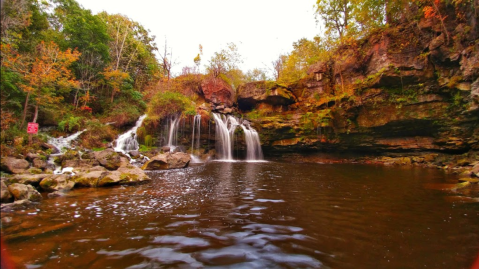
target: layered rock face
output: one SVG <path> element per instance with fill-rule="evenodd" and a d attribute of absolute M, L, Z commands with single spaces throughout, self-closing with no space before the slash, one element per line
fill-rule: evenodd
<path fill-rule="evenodd" d="M 283 150 L 333 150 L 377 152 L 403 152 L 432 151 L 450 153 L 460 153 L 479 149 L 479 44 L 476 38 L 468 33 L 464 24 L 449 25 L 450 43 L 446 42 L 442 29 L 427 19 L 416 25 L 403 25 L 373 35 L 363 42 L 339 48 L 330 61 L 318 63 L 310 67 L 309 76 L 288 88 L 280 88 L 282 93 L 274 94 L 260 83 L 245 85 L 239 88 L 237 106 L 248 114 L 261 135 L 261 140 L 266 151 Z M 275 109 L 279 104 L 282 110 Z M 281 100 L 278 104 L 274 100 Z"/>

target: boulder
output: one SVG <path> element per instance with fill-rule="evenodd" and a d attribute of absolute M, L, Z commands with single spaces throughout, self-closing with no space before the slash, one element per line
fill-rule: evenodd
<path fill-rule="evenodd" d="M 180 152 L 174 153 L 167 153 L 158 155 L 153 157 L 143 165 L 142 170 L 161 170 L 174 169 L 183 168 L 187 167 L 191 159 L 190 155 L 186 153 Z"/>
<path fill-rule="evenodd" d="M 106 170 L 103 171 L 92 171 L 85 173 L 80 173 L 72 177 L 72 181 L 76 182 L 75 183 L 75 186 L 84 187 L 97 187 L 99 179 L 102 178 L 103 175 L 107 173 L 106 171 L 108 171 L 106 169 L 102 167 L 102 168 Z"/>
<path fill-rule="evenodd" d="M 277 106 L 283 106 L 292 104 L 296 102 L 296 99 L 292 92 L 286 87 L 278 84 L 274 82 L 266 81 L 260 81 L 256 82 L 253 82 L 242 85 L 238 88 L 238 105 L 241 110 L 250 110 L 255 109 L 257 105 L 261 103 L 270 105 L 274 107 Z"/>
<path fill-rule="evenodd" d="M 1 211 L 11 211 L 23 209 L 27 208 L 33 205 L 33 203 L 29 200 L 23 199 L 25 200 L 18 200 L 11 203 L 2 204 L 1 207 Z"/>
<path fill-rule="evenodd" d="M 35 202 L 43 200 L 42 199 L 42 197 L 40 193 L 32 186 L 18 183 L 15 183 L 8 186 L 8 189 L 10 192 L 15 198 L 15 200 L 27 200 Z"/>
<path fill-rule="evenodd" d="M 4 180 L 1 180 L 0 185 L 0 203 L 6 203 L 13 202 L 13 196 L 8 189 L 7 185 L 5 184 Z"/>
<path fill-rule="evenodd" d="M 73 160 L 66 160 L 63 162 L 62 167 L 73 167 L 75 171 L 83 171 L 91 169 L 91 168 L 99 165 L 99 163 L 97 160 L 93 159 L 75 159 Z"/>
<path fill-rule="evenodd" d="M 138 150 L 133 150 L 129 152 L 129 154 L 131 157 L 131 158 L 135 159 L 140 157 L 140 154 Z"/>
<path fill-rule="evenodd" d="M 62 174 L 58 175 L 52 175 L 43 179 L 40 183 L 40 186 L 43 190 L 51 192 L 58 191 L 68 191 L 72 189 L 75 185 L 75 182 L 72 180 L 70 175 Z"/>
<path fill-rule="evenodd" d="M 117 171 L 121 173 L 121 179 L 120 184 L 125 184 L 129 185 L 134 184 L 145 182 L 151 180 L 149 176 L 140 168 L 132 165 L 127 165 L 129 166 L 124 166 L 120 167 Z"/>
<path fill-rule="evenodd" d="M 45 178 L 49 176 L 51 176 L 51 174 L 32 174 L 34 175 L 28 174 L 20 174 L 13 176 L 9 181 L 13 183 L 17 183 L 33 185 L 39 185 L 40 182 Z"/>
<path fill-rule="evenodd" d="M 95 152 L 95 158 L 100 164 L 102 166 L 108 169 L 109 170 L 114 170 L 118 169 L 121 165 L 122 162 L 121 155 L 113 150 L 114 149 L 108 148 L 110 149 L 102 150 L 104 151 Z"/>
<path fill-rule="evenodd" d="M 45 160 L 43 160 L 40 158 L 36 158 L 32 160 L 33 166 L 36 168 L 43 169 L 47 168 L 48 164 Z"/>
<path fill-rule="evenodd" d="M 205 98 L 205 100 L 215 105 L 223 104 L 226 107 L 232 107 L 235 99 L 235 94 L 231 86 L 220 78 L 215 78 L 211 77 L 204 80 L 201 84 L 201 89 Z"/>
<path fill-rule="evenodd" d="M 150 179 L 140 168 L 133 166 L 129 167 L 122 167 L 115 171 L 111 171 L 104 173 L 98 181 L 98 187 L 108 186 L 115 185 L 132 185 L 141 183 L 149 181 Z"/>
<path fill-rule="evenodd" d="M 9 173 L 18 174 L 23 173 L 30 167 L 30 163 L 27 161 L 23 159 L 18 159 L 11 157 L 3 157 L 5 158 L 1 158 L 1 170 Z"/>
<path fill-rule="evenodd" d="M 51 144 L 46 143 L 42 143 L 41 147 L 47 150 L 50 149 L 50 150 L 52 154 L 56 154 L 60 153 L 60 150 L 53 145 Z"/>
<path fill-rule="evenodd" d="M 98 181 L 98 187 L 101 187 L 113 185 L 118 185 L 122 179 L 121 174 L 121 172 L 117 171 L 110 171 L 102 174 Z"/>

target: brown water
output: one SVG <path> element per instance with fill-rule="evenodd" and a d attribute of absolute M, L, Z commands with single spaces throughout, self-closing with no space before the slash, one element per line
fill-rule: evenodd
<path fill-rule="evenodd" d="M 438 170 L 341 164 L 305 164 L 274 162 L 262 163 L 238 163 L 212 162 L 186 169 L 152 173 L 153 182 L 138 186 L 74 190 L 65 197 L 46 199 L 35 208 L 11 213 L 2 212 L 2 229 L 8 245 L 8 251 L 16 263 L 27 268 L 303 268 L 469 268 L 479 252 L 479 203 L 464 203 L 463 197 L 479 197 L 478 185 L 455 192 L 425 188 L 436 184 L 451 183 L 453 178 Z M 45 231 L 52 226 L 59 228 L 49 232 L 28 234 L 28 231 Z M 18 234 L 16 239 L 7 239 L 14 234 Z"/>

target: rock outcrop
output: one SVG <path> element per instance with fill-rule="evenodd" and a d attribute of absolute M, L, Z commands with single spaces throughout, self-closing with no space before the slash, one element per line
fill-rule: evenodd
<path fill-rule="evenodd" d="M 190 155 L 186 153 L 180 152 L 170 153 L 160 154 L 153 157 L 143 165 L 142 170 L 159 170 L 176 169 L 183 168 L 187 167 L 191 159 Z"/>
<path fill-rule="evenodd" d="M 16 174 L 23 173 L 30 167 L 30 163 L 27 160 L 23 159 L 19 159 L 11 157 L 2 157 L 1 160 L 1 170 L 10 173 Z"/>
<path fill-rule="evenodd" d="M 203 80 L 201 84 L 201 90 L 203 94 L 206 101 L 216 106 L 232 107 L 235 101 L 235 93 L 231 86 L 223 80 L 219 78 L 208 77 Z"/>
<path fill-rule="evenodd" d="M 450 25 L 451 43 L 446 42 L 441 27 L 436 27 L 425 18 L 419 24 L 404 24 L 371 35 L 363 41 L 340 47 L 327 62 L 319 62 L 311 66 L 307 77 L 289 86 L 290 92 L 294 94 L 295 103 L 283 107 L 281 112 L 255 105 L 264 94 L 254 88 L 253 84 L 240 87 L 246 94 L 239 92 L 238 104 L 243 101 L 243 107 L 256 107 L 256 114 L 250 119 L 261 136 L 265 152 L 279 151 L 320 150 L 357 151 L 373 153 L 395 152 L 399 153 L 424 152 L 462 153 L 479 150 L 479 68 L 477 61 L 479 54 L 479 44 L 468 37 L 464 24 Z"/>
<path fill-rule="evenodd" d="M 238 88 L 238 94 L 237 101 L 240 110 L 247 111 L 260 107 L 264 110 L 267 106 L 272 111 L 281 111 L 283 107 L 286 107 L 296 102 L 296 98 L 290 90 L 286 87 L 273 82 L 261 81 L 257 82 L 253 82 L 242 85 Z"/>

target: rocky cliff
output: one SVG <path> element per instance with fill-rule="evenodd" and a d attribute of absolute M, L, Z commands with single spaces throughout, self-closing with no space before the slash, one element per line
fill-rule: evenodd
<path fill-rule="evenodd" d="M 237 105 L 249 118 L 260 132 L 264 149 L 268 151 L 286 150 L 290 151 L 305 150 L 331 150 L 377 152 L 401 152 L 432 151 L 448 153 L 461 153 L 479 149 L 479 45 L 477 34 L 472 34 L 468 25 L 459 23 L 449 25 L 449 43 L 441 28 L 430 20 L 425 19 L 419 22 L 401 25 L 376 32 L 361 41 L 340 47 L 329 60 L 312 65 L 307 77 L 288 87 L 262 82 L 255 82 L 239 87 Z"/>

